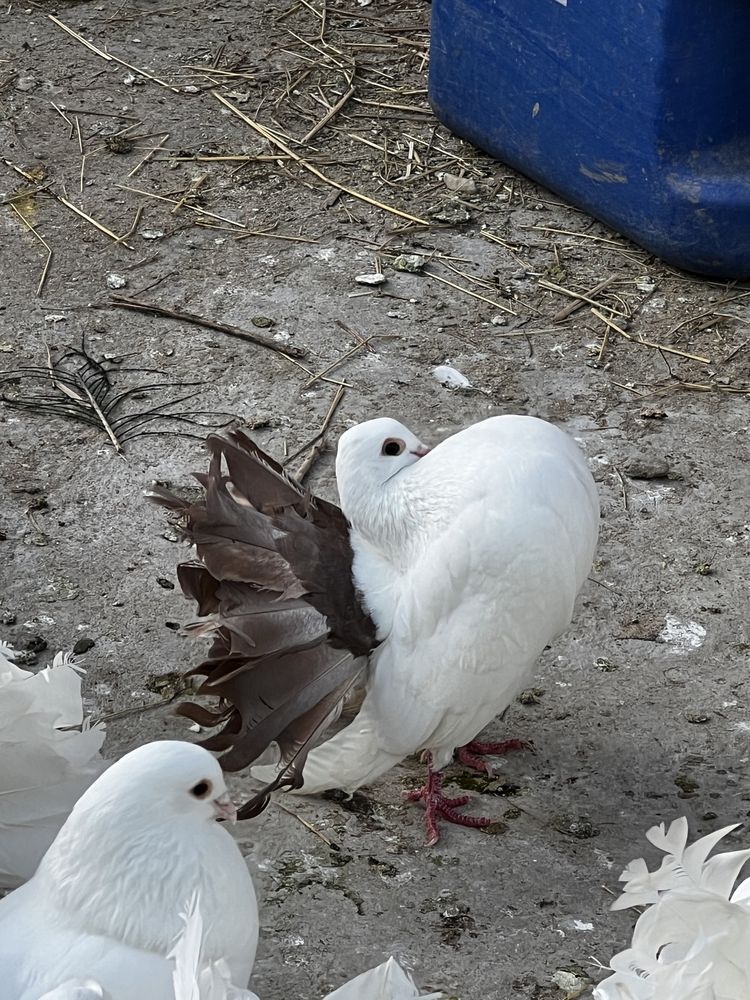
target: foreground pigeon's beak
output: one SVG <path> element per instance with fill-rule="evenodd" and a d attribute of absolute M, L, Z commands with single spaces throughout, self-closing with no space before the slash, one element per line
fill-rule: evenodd
<path fill-rule="evenodd" d="M 420 444 L 416 449 L 411 450 L 411 453 L 419 458 L 423 457 L 429 453 L 431 449 L 424 445 Z"/>
<path fill-rule="evenodd" d="M 230 798 L 227 791 L 221 796 L 213 801 L 217 820 L 225 820 L 234 824 L 237 819 L 237 808 Z"/>

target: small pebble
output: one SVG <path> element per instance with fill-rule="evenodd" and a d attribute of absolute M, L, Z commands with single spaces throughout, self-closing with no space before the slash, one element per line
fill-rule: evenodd
<path fill-rule="evenodd" d="M 423 256 L 416 254 L 402 254 L 395 258 L 392 263 L 393 268 L 398 271 L 412 273 L 421 273 L 425 262 Z"/>
<path fill-rule="evenodd" d="M 669 465 L 665 457 L 656 455 L 644 455 L 630 458 L 624 465 L 624 471 L 630 478 L 647 480 L 665 478 L 669 477 Z"/>
<path fill-rule="evenodd" d="M 157 584 L 164 589 L 171 590 L 175 590 L 175 584 L 171 581 L 166 578 L 162 577 L 158 577 L 156 580 Z"/>
<path fill-rule="evenodd" d="M 371 286 L 378 286 L 382 285 L 387 281 L 387 277 L 381 273 L 367 273 L 355 276 L 355 282 L 359 284 Z"/>
<path fill-rule="evenodd" d="M 443 182 L 449 190 L 465 194 L 475 194 L 477 189 L 475 181 L 472 178 L 464 177 L 446 172 L 442 175 Z"/>
<path fill-rule="evenodd" d="M 123 276 L 113 273 L 107 274 L 106 283 L 108 288 L 113 289 L 121 289 L 127 286 L 127 279 Z"/>
<path fill-rule="evenodd" d="M 140 232 L 140 234 L 142 239 L 149 240 L 155 240 L 163 238 L 165 234 L 163 230 L 144 230 Z"/>
<path fill-rule="evenodd" d="M 687 711 L 685 714 L 686 719 L 689 723 L 696 724 L 704 724 L 710 721 L 711 715 L 704 711 L 699 710 L 697 711 Z"/>

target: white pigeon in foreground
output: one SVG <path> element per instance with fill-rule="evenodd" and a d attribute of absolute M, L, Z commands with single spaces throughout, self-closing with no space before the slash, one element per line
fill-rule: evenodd
<path fill-rule="evenodd" d="M 195 891 L 199 896 L 203 921 L 202 956 L 206 964 L 225 962 L 233 985 L 245 987 L 253 965 L 258 933 L 257 905 L 251 878 L 234 839 L 216 820 L 236 817 L 219 764 L 206 750 L 188 743 L 165 741 L 143 745 L 113 764 L 81 797 L 30 881 L 0 901 L 0 995 L 13 1000 L 36 1000 L 71 980 L 93 980 L 108 1000 L 175 1000 L 173 985 L 174 962 L 167 958 L 184 927 L 180 914 Z"/>
<path fill-rule="evenodd" d="M 735 886 L 740 870 L 750 858 L 750 849 L 726 852 L 707 858 L 716 845 L 740 824 L 725 827 L 687 846 L 688 824 L 684 817 L 673 822 L 665 833 L 664 823 L 653 827 L 646 834 L 648 841 L 667 854 L 658 870 L 650 873 L 643 858 L 632 861 L 619 879 L 625 883 L 624 893 L 613 905 L 612 910 L 644 905 L 648 907 L 637 919 L 630 948 L 615 955 L 610 964 L 613 974 L 598 985 L 594 992 L 595 1000 L 746 1000 L 750 995 L 750 878 Z"/>
<path fill-rule="evenodd" d="M 71 655 L 58 653 L 51 666 L 35 673 L 22 669 L 13 662 L 14 651 L 0 641 L 0 888 L 13 888 L 32 876 L 38 864 L 81 794 L 108 765 L 99 754 L 105 736 L 103 727 L 88 727 L 83 712 L 80 677 Z"/>
<path fill-rule="evenodd" d="M 256 994 L 229 985 L 223 973 L 216 968 L 199 970 L 195 959 L 200 950 L 200 926 L 200 921 L 194 922 L 197 911 L 193 909 L 187 916 L 185 930 L 174 952 L 176 967 L 174 975 L 175 1000 L 259 1000 Z M 440 1000 L 444 995 L 440 992 L 420 994 L 412 979 L 392 956 L 384 963 L 356 977 L 326 996 L 323 1000 Z M 97 983 L 89 981 L 65 984 L 61 989 L 44 995 L 41 1000 L 109 1000 Z"/>
<path fill-rule="evenodd" d="M 582 453 L 570 437 L 546 421 L 524 416 L 497 416 L 474 425 L 429 449 L 401 424 L 389 418 L 374 419 L 346 431 L 339 440 L 336 473 L 342 509 L 310 497 L 240 431 L 208 438 L 213 456 L 209 473 L 198 477 L 206 491 L 205 503 L 191 505 L 156 487 L 149 496 L 183 515 L 201 561 L 180 566 L 182 590 L 197 599 L 200 613 L 215 618 L 192 629 L 215 638 L 208 660 L 194 671 L 208 676 L 200 692 L 222 696 L 225 705 L 215 714 L 199 706 L 183 706 L 183 712 L 204 726 L 225 722 L 225 728 L 203 744 L 227 752 L 221 762 L 226 769 L 238 769 L 258 759 L 272 742 L 279 746 L 282 768 L 255 767 L 253 774 L 270 781 L 266 791 L 287 783 L 303 795 L 338 787 L 350 792 L 376 779 L 409 754 L 428 751 L 427 785 L 409 797 L 424 800 L 429 844 L 438 840 L 437 817 L 468 826 L 487 825 L 490 820 L 457 812 L 469 797 L 450 799 L 443 795 L 441 770 L 458 750 L 462 762 L 487 770 L 479 755 L 502 752 L 520 743 L 478 744 L 474 737 L 529 683 L 540 652 L 569 625 L 577 594 L 589 572 L 598 535 L 599 508 L 596 488 Z M 366 697 L 355 720 L 333 738 L 310 751 L 360 678 L 367 656 Z"/>

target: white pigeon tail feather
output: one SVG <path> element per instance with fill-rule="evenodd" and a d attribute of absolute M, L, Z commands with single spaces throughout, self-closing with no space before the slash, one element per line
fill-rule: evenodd
<path fill-rule="evenodd" d="M 104 740 L 103 726 L 89 727 L 84 717 L 79 671 L 69 654 L 57 654 L 52 665 L 35 674 L 18 667 L 13 661 L 13 650 L 7 644 L 0 643 L 0 857 L 0 888 L 13 888 L 30 878 L 78 798 L 107 766 L 99 753 Z"/>
<path fill-rule="evenodd" d="M 349 794 L 380 777 L 402 760 L 404 755 L 399 753 L 390 753 L 379 743 L 374 724 L 364 708 L 351 724 L 327 741 L 310 752 L 305 765 L 303 786 L 298 789 L 289 789 L 290 794 L 306 795 L 317 794 L 330 789 L 342 789 Z M 264 781 L 271 781 L 279 770 L 272 766 L 258 766 L 251 769 L 252 776 Z"/>
<path fill-rule="evenodd" d="M 356 977 L 327 996 L 324 1000 L 440 1000 L 443 994 L 439 992 L 427 994 L 420 994 L 412 979 L 401 967 L 392 955 L 387 962 Z"/>
<path fill-rule="evenodd" d="M 620 878 L 626 883 L 623 896 L 612 905 L 612 910 L 651 903 L 635 924 L 631 947 L 613 957 L 610 966 L 614 973 L 600 984 L 594 992 L 595 1000 L 745 1000 L 750 994 L 750 952 L 747 947 L 750 931 L 750 879 L 733 889 L 741 869 L 750 858 L 750 850 L 725 852 L 709 859 L 708 853 L 738 825 L 729 826 L 710 834 L 687 846 L 688 824 L 684 818 L 672 823 L 666 833 L 663 824 L 648 831 L 647 839 L 667 854 L 657 872 L 650 873 L 643 858 L 631 863 Z"/>

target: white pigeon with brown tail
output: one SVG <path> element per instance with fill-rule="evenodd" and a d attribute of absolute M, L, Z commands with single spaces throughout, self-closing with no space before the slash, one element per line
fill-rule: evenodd
<path fill-rule="evenodd" d="M 208 660 L 196 671 L 208 675 L 201 692 L 221 695 L 228 707 L 214 714 L 197 707 L 182 709 L 203 725 L 226 722 L 224 730 L 205 744 L 228 752 L 222 762 L 231 769 L 253 762 L 273 741 L 279 745 L 282 768 L 254 767 L 253 774 L 269 781 L 268 789 L 286 783 L 302 795 L 339 787 L 349 792 L 375 780 L 408 755 L 426 750 L 429 770 L 425 787 L 409 796 L 424 801 L 429 843 L 438 840 L 437 817 L 468 826 L 486 825 L 491 820 L 459 813 L 469 796 L 452 799 L 443 795 L 441 770 L 455 755 L 471 766 L 486 768 L 482 755 L 503 752 L 519 742 L 478 743 L 474 737 L 531 681 L 539 654 L 571 621 L 575 599 L 589 572 L 598 536 L 599 508 L 596 487 L 583 455 L 569 435 L 543 420 L 524 416 L 497 416 L 469 427 L 430 449 L 402 424 L 388 417 L 370 420 L 343 433 L 335 468 L 342 510 L 312 498 L 239 431 L 208 439 L 214 457 L 208 475 L 198 477 L 206 490 L 205 504 L 189 505 L 158 489 L 151 497 L 184 514 L 201 562 L 181 567 L 182 588 L 197 599 L 201 613 L 215 616 L 196 630 L 215 637 Z M 312 750 L 361 675 L 364 655 L 368 657 L 365 696 L 354 722 Z"/>

